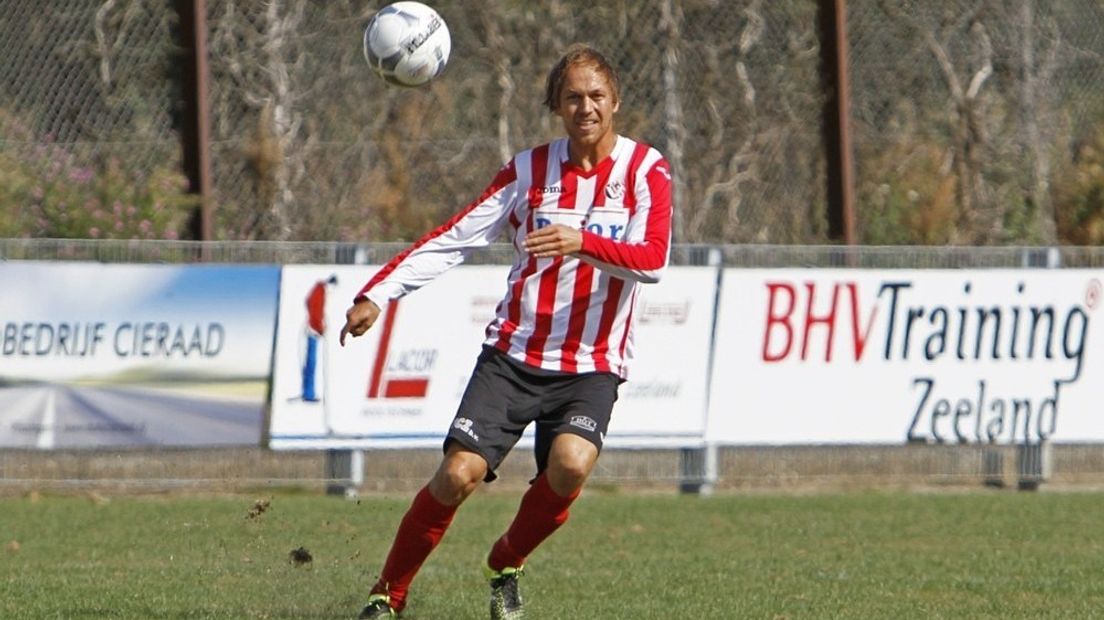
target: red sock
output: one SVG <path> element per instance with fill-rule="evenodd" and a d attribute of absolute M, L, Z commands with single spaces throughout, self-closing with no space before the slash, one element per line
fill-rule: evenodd
<path fill-rule="evenodd" d="M 578 489 L 566 498 L 555 493 L 548 482 L 546 474 L 542 473 L 534 482 L 523 497 L 516 516 L 505 534 L 494 545 L 487 561 L 491 569 L 499 571 L 507 567 L 519 567 L 523 565 L 528 555 L 563 524 L 568 519 L 570 506 L 579 494 Z"/>
<path fill-rule="evenodd" d="M 408 589 L 422 564 L 440 541 L 455 515 L 458 506 L 447 506 L 434 499 L 426 486 L 418 493 L 402 520 L 378 581 L 371 593 L 387 593 L 390 597 L 390 605 L 398 611 L 403 610 Z"/>

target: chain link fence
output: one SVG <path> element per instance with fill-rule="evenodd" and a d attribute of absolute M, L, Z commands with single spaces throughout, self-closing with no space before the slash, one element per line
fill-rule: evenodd
<path fill-rule="evenodd" d="M 702 478 L 702 450 L 639 449 L 605 450 L 588 482 L 589 487 L 680 489 L 684 491 L 763 489 L 804 490 L 984 486 L 1036 490 L 1042 482 L 1060 488 L 1097 488 L 1104 480 L 1104 452 L 1095 444 L 973 445 L 906 444 L 880 445 L 718 446 L 708 480 Z M 346 451 L 275 451 L 254 447 L 216 448 L 63 449 L 55 450 L 11 449 L 0 452 L 0 496 L 39 490 L 104 490 L 128 492 L 154 492 L 191 489 L 242 491 L 279 487 L 346 492 L 416 492 L 440 464 L 440 450 L 365 450 L 359 472 L 350 471 Z M 511 452 L 498 471 L 501 477 L 493 489 L 525 488 L 533 470 L 532 449 L 518 448 Z"/>
<path fill-rule="evenodd" d="M 1101 244 L 1104 240 L 1104 203 L 1092 196 L 1104 186 L 1101 155 L 1104 106 L 1097 94 L 1104 77 L 1104 5 L 1095 0 L 941 0 L 937 1 L 863 0 L 849 3 L 852 111 L 856 160 L 858 218 L 865 243 L 925 243 L 1003 244 L 1012 242 Z"/>
<path fill-rule="evenodd" d="M 622 132 L 661 147 L 675 165 L 679 203 L 697 206 L 679 210 L 677 239 L 732 241 L 809 241 L 823 238 L 823 183 L 815 3 L 743 3 L 661 0 L 599 3 L 563 0 L 538 3 L 441 1 L 433 3 L 451 28 L 453 55 L 445 75 L 423 90 L 391 88 L 368 73 L 359 48 L 361 27 L 381 3 L 213 0 L 210 4 L 215 177 L 220 231 L 233 238 L 409 239 L 447 217 L 467 197 L 474 197 L 512 153 L 559 135 L 558 121 L 542 106 L 546 73 L 569 43 L 583 40 L 605 50 L 623 74 Z"/>
<path fill-rule="evenodd" d="M 182 228 L 193 200 L 186 195 L 186 181 L 181 172 L 181 146 L 175 129 L 181 91 L 173 65 L 177 50 L 173 28 L 175 16 L 163 3 L 151 0 L 88 2 L 47 0 L 5 2 L 0 21 L 0 47 L 5 59 L 0 65 L 0 237 L 174 238 Z"/>
<path fill-rule="evenodd" d="M 827 89 L 822 75 L 819 1 L 649 0 L 435 1 L 452 32 L 453 54 L 445 75 L 423 89 L 391 88 L 370 74 L 361 56 L 361 28 L 384 0 L 207 0 L 215 235 L 221 239 L 377 241 L 410 240 L 476 195 L 509 154 L 558 135 L 557 121 L 541 105 L 545 73 L 568 43 L 585 40 L 608 52 L 624 76 L 620 131 L 656 145 L 671 159 L 677 179 L 676 240 L 691 243 L 826 243 L 826 163 L 822 119 Z M 1094 0 L 941 0 L 935 1 L 853 0 L 847 4 L 859 239 L 866 244 L 1099 244 L 1104 242 L 1104 131 L 1104 106 L 1097 94 L 1104 79 L 1104 6 Z M 181 39 L 174 4 L 163 0 L 8 0 L 0 24 L 0 168 L 0 237 L 175 238 L 194 206 L 180 173 Z"/>
<path fill-rule="evenodd" d="M 1038 268 L 1104 268 L 1104 248 L 1095 246 L 978 246 L 974 247 L 890 246 L 851 247 L 830 245 L 676 244 L 671 248 L 671 265 L 700 265 L 759 268 L 818 268 L 937 269 Z M 0 264 L 5 260 L 94 261 L 108 263 L 190 263 L 347 264 L 382 264 L 409 245 L 404 242 L 374 243 L 335 242 L 220 241 L 211 242 L 147 240 L 0 239 Z M 465 264 L 510 264 L 515 250 L 510 244 L 493 244 L 472 253 Z"/>

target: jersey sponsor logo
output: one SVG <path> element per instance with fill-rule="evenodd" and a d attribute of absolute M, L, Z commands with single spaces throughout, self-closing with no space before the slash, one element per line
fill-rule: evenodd
<path fill-rule="evenodd" d="M 539 215 L 534 218 L 534 226 L 537 230 L 553 224 L 561 224 L 577 228 L 616 241 L 620 240 L 626 227 L 624 221 L 619 222 L 602 219 L 598 221 L 589 221 L 570 211 L 564 211 L 561 217 L 546 217 Z"/>
<path fill-rule="evenodd" d="M 564 192 L 564 188 L 561 186 L 547 186 L 536 189 L 541 194 L 558 194 Z"/>
<path fill-rule="evenodd" d="M 628 220 L 628 212 L 623 208 L 597 207 L 592 209 L 583 228 L 589 232 L 616 241 L 620 241 L 627 226 Z"/>
<path fill-rule="evenodd" d="M 575 415 L 570 419 L 569 424 L 573 426 L 592 433 L 596 431 L 597 423 L 594 419 L 583 415 Z"/>
<path fill-rule="evenodd" d="M 546 208 L 535 211 L 534 215 L 534 229 L 540 229 L 553 224 L 558 224 L 574 228 L 582 228 L 585 222 L 584 216 L 577 211 L 569 209 Z"/>
<path fill-rule="evenodd" d="M 619 240 L 625 228 L 624 225 L 595 223 L 590 223 L 585 226 L 585 230 L 599 236 L 606 237 L 615 241 Z"/>
<path fill-rule="evenodd" d="M 642 324 L 658 324 L 681 325 L 687 322 L 691 309 L 692 303 L 691 298 L 685 297 L 680 300 L 672 299 L 657 301 L 640 300 L 637 313 Z"/>
<path fill-rule="evenodd" d="M 453 424 L 453 428 L 459 430 L 467 435 L 477 442 L 479 441 L 479 435 L 472 430 L 473 420 L 466 418 L 460 417 L 455 419 Z"/>

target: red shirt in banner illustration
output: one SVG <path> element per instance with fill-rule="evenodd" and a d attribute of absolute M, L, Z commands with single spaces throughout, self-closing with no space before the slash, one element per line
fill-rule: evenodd
<path fill-rule="evenodd" d="M 323 399 L 317 388 L 319 373 L 325 373 L 325 316 L 326 288 L 337 284 L 337 275 L 332 275 L 327 279 L 318 281 L 312 286 L 305 301 L 307 312 L 304 328 L 304 348 L 301 353 L 302 400 L 306 402 L 318 402 Z M 319 349 L 322 349 L 323 363 L 319 363 Z"/>

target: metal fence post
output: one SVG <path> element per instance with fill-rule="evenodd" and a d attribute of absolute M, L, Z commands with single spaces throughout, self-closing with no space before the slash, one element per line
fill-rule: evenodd
<path fill-rule="evenodd" d="M 1052 449 L 1049 441 L 1041 440 L 1036 443 L 1025 442 L 1017 446 L 1017 459 L 1018 489 L 1022 491 L 1030 491 L 1037 490 L 1042 483 L 1049 479 L 1052 469 Z"/>
<path fill-rule="evenodd" d="M 327 495 L 342 495 L 349 498 L 356 497 L 364 481 L 364 450 L 352 450 L 332 449 L 326 451 L 325 468 L 325 475 L 327 482 Z"/>
<path fill-rule="evenodd" d="M 717 446 L 711 443 L 699 448 L 684 448 L 680 450 L 680 477 L 679 490 L 683 493 L 691 493 L 701 495 L 709 495 L 713 493 L 717 478 Z"/>
<path fill-rule="evenodd" d="M 989 445 L 982 448 L 982 468 L 983 484 L 990 487 L 1001 488 L 1005 487 L 1004 464 L 1004 452 L 1000 446 L 993 445 Z"/>

